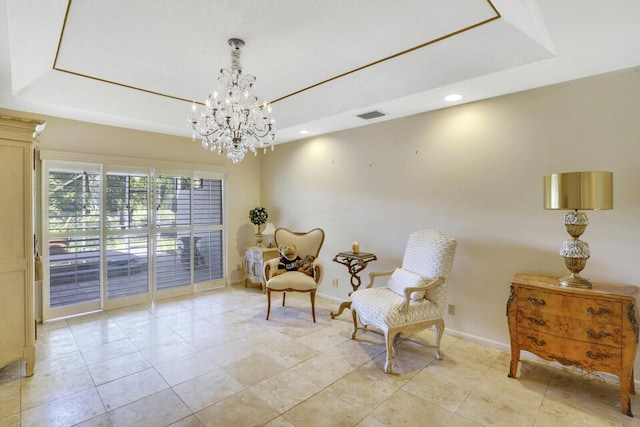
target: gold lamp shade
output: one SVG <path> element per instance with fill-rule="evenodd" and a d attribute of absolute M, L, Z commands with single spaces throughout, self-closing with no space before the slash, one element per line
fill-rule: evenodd
<path fill-rule="evenodd" d="M 567 173 L 555 173 L 544 176 L 544 209 L 567 210 L 602 210 L 613 209 L 613 173 L 609 172 L 571 172 Z"/>
<path fill-rule="evenodd" d="M 560 279 L 560 283 L 564 286 L 591 288 L 590 281 L 579 276 L 579 272 L 584 268 L 590 255 L 589 247 L 587 243 L 579 239 L 585 230 L 588 223 L 587 215 L 580 210 L 604 210 L 613 209 L 613 174 L 609 172 L 580 172 L 556 173 L 544 176 L 544 209 L 559 210 L 569 210 L 565 216 L 564 223 L 567 231 L 572 238 L 564 242 L 560 253 L 564 258 L 566 267 L 571 271 L 571 275 Z"/>

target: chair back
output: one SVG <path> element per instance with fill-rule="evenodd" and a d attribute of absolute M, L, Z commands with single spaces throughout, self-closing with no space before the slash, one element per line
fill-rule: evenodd
<path fill-rule="evenodd" d="M 296 232 L 283 228 L 277 228 L 274 234 L 274 239 L 276 246 L 291 244 L 295 244 L 299 256 L 303 258 L 308 255 L 312 255 L 317 258 L 318 256 L 324 241 L 324 231 L 318 227 L 307 232 Z"/>
<path fill-rule="evenodd" d="M 402 267 L 407 270 L 428 278 L 433 279 L 441 277 L 445 279 L 444 283 L 426 291 L 425 298 L 433 302 L 438 308 L 439 315 L 442 316 L 446 302 L 447 284 L 447 280 L 452 268 L 456 248 L 457 244 L 456 240 L 437 230 L 430 229 L 426 229 L 414 233 L 410 236 L 403 259 Z"/>
<path fill-rule="evenodd" d="M 414 232 L 410 237 L 406 247 L 402 263 L 402 268 L 408 270 L 425 277 L 433 279 L 440 277 L 447 279 L 451 271 L 457 244 L 456 240 L 437 230 L 429 229 Z"/>

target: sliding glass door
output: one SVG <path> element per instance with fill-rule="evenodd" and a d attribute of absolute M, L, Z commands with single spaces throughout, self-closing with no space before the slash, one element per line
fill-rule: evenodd
<path fill-rule="evenodd" d="M 111 170 L 106 172 L 105 201 L 105 230 L 106 249 L 105 253 L 106 265 L 106 289 L 105 308 L 109 308 L 150 301 L 150 282 L 149 256 L 150 236 L 150 176 L 146 171 L 132 172 Z"/>
<path fill-rule="evenodd" d="M 156 178 L 156 210 L 155 247 L 156 258 L 155 273 L 158 295 L 163 297 L 191 292 L 187 287 L 193 285 L 196 291 L 224 286 L 223 226 L 222 193 L 223 183 L 222 177 L 216 178 L 210 173 L 208 177 L 198 176 L 193 177 L 172 173 L 161 173 Z"/>
<path fill-rule="evenodd" d="M 48 207 L 47 212 L 44 216 L 46 223 L 48 251 L 45 247 L 45 261 L 48 260 L 48 268 L 44 271 L 47 284 L 42 290 L 45 303 L 43 307 L 45 316 L 58 317 L 97 310 L 102 307 L 101 269 L 102 248 L 100 244 L 101 240 L 100 208 L 101 202 L 101 175 L 100 166 L 91 164 L 77 165 L 82 168 L 65 167 L 62 163 L 59 167 L 48 170 L 48 184 L 44 188 L 45 199 Z"/>

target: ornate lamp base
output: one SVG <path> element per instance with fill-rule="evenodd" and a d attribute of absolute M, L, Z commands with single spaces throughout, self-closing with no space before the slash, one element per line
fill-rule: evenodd
<path fill-rule="evenodd" d="M 591 283 L 588 279 L 583 278 L 577 274 L 571 274 L 571 275 L 560 278 L 559 281 L 563 287 L 570 287 L 585 288 L 589 289 L 593 287 Z"/>
<path fill-rule="evenodd" d="M 588 279 L 582 278 L 578 273 L 583 270 L 586 264 L 587 258 L 578 258 L 564 257 L 565 264 L 571 273 L 571 275 L 560 278 L 559 281 L 563 287 L 592 288 L 592 284 Z"/>

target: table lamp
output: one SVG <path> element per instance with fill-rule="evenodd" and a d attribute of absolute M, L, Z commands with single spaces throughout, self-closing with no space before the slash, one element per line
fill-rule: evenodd
<path fill-rule="evenodd" d="M 560 253 L 564 258 L 566 267 L 571 271 L 570 275 L 559 279 L 562 286 L 570 287 L 591 288 L 591 282 L 584 278 L 580 277 L 579 272 L 583 270 L 590 255 L 589 247 L 587 243 L 579 239 L 588 224 L 587 214 L 581 210 L 608 210 L 613 208 L 613 174 L 609 172 L 571 172 L 567 173 L 555 173 L 544 176 L 544 209 L 557 210 L 569 210 L 563 219 L 567 231 L 572 238 L 564 242 Z"/>
<path fill-rule="evenodd" d="M 269 248 L 273 247 L 273 237 L 276 229 L 273 223 L 269 222 L 268 222 L 262 234 L 266 236 L 267 240 L 267 247 L 270 247 Z"/>

